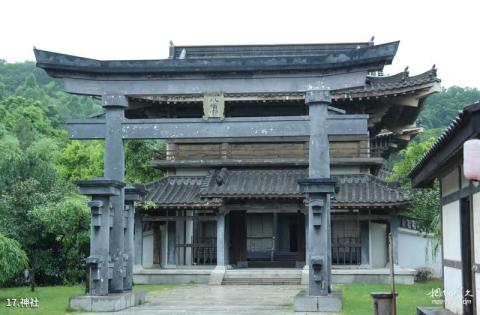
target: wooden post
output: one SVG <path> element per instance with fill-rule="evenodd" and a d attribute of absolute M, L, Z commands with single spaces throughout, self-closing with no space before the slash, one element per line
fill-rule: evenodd
<path fill-rule="evenodd" d="M 395 278 L 394 271 L 394 264 L 393 257 L 394 259 L 393 250 L 393 244 L 392 233 L 389 233 L 389 254 L 391 283 L 392 302 L 391 307 L 392 305 L 392 315 L 397 315 L 396 302 L 395 281 L 394 276 Z"/>

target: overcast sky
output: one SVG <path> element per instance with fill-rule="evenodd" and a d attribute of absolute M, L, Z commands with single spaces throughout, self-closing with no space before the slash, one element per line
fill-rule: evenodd
<path fill-rule="evenodd" d="M 42 49 L 98 59 L 159 59 L 168 57 L 169 40 L 179 45 L 218 44 L 309 43 L 367 41 L 374 35 L 376 44 L 400 40 L 400 47 L 392 66 L 386 68 L 386 73 L 393 74 L 409 66 L 411 75 L 426 71 L 436 64 L 444 86 L 457 85 L 461 86 L 480 87 L 480 1 L 457 0 L 453 1 L 407 0 L 398 1 L 376 0 L 327 1 L 323 0 L 312 1 L 294 0 L 290 1 L 242 0 L 205 1 L 171 0 L 166 1 L 142 0 L 127 1 L 113 0 L 60 0 L 27 1 L 23 0 L 2 0 L 0 4 L 0 59 L 5 59 L 9 62 L 33 60 L 32 46 Z"/>

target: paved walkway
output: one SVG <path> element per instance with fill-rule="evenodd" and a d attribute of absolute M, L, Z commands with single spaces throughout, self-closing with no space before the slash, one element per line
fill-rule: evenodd
<path fill-rule="evenodd" d="M 234 285 L 219 286 L 197 285 L 182 285 L 156 292 L 149 293 L 148 298 L 149 302 L 145 304 L 126 310 L 108 314 L 123 315 L 193 315 L 218 315 L 222 314 L 237 315 L 295 315 L 303 315 L 293 311 L 293 298 L 300 290 L 303 286 L 291 285 L 284 285 L 280 286 L 268 285 L 242 285 L 238 286 Z M 105 315 L 105 313 L 83 313 L 93 315 Z"/>

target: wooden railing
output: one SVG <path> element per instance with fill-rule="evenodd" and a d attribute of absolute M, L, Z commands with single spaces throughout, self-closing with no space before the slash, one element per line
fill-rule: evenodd
<path fill-rule="evenodd" d="M 177 262 L 178 265 L 187 265 L 186 256 L 187 249 L 191 249 L 191 258 L 190 265 L 216 265 L 217 261 L 217 256 L 216 239 L 214 238 L 212 239 L 206 239 L 202 240 L 198 243 L 176 244 Z M 180 253 L 183 253 L 184 260 L 182 261 Z"/>
<path fill-rule="evenodd" d="M 289 158 L 308 159 L 308 142 L 296 142 L 294 143 L 220 143 L 198 144 L 179 144 L 169 145 L 166 152 L 166 159 L 175 160 L 217 159 L 260 159 L 265 158 L 269 159 L 282 158 Z M 374 148 L 368 147 L 368 141 L 344 142 L 330 142 L 330 155 L 334 158 L 357 158 L 380 157 L 383 151 L 380 147 Z"/>
<path fill-rule="evenodd" d="M 354 237 L 343 237 L 339 238 L 332 238 L 332 264 L 337 265 L 361 265 L 361 242 L 360 238 Z"/>

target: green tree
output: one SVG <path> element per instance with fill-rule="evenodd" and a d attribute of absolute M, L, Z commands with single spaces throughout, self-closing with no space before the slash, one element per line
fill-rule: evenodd
<path fill-rule="evenodd" d="M 89 179 L 102 176 L 103 172 L 103 159 L 104 143 L 100 141 L 81 141 L 76 140 L 72 141 L 69 141 L 65 148 L 59 153 L 59 170 L 63 177 L 72 181 Z"/>
<path fill-rule="evenodd" d="M 391 180 L 398 182 L 405 188 L 411 189 L 412 197 L 414 201 L 409 209 L 410 214 L 419 220 L 420 228 L 424 233 L 433 233 L 438 239 L 440 234 L 439 215 L 439 187 L 438 182 L 434 184 L 433 188 L 421 189 L 412 189 L 411 188 L 411 183 L 408 177 L 409 173 L 422 157 L 430 148 L 436 140 L 436 136 L 431 136 L 422 142 L 417 142 L 413 141 L 403 150 L 399 152 L 400 160 L 393 166 Z"/>
<path fill-rule="evenodd" d="M 7 237 L 17 240 L 25 250 L 28 255 L 32 289 L 37 279 L 40 283 L 46 283 L 57 278 L 58 271 L 52 267 L 59 265 L 55 261 L 62 258 L 56 254 L 58 246 L 42 237 L 45 227 L 30 214 L 35 208 L 52 203 L 60 203 L 73 187 L 63 180 L 56 170 L 55 161 L 55 152 L 57 148 L 55 142 L 49 139 L 41 139 L 25 149 L 11 152 L 3 157 L 0 161 L 0 232 Z"/>
<path fill-rule="evenodd" d="M 46 204 L 35 207 L 29 214 L 34 222 L 43 227 L 41 234 L 43 241 L 54 245 L 53 247 L 57 249 L 58 257 L 56 268 L 59 279 L 62 283 L 77 283 L 83 281 L 85 277 L 85 269 L 84 258 L 88 255 L 89 249 L 89 238 L 90 210 L 87 205 L 87 198 L 71 193 L 58 202 L 49 202 Z"/>
<path fill-rule="evenodd" d="M 442 92 L 429 96 L 420 114 L 420 119 L 422 126 L 428 129 L 437 128 L 446 128 L 456 116 L 460 110 L 461 110 L 466 106 L 480 100 L 480 90 L 476 88 L 465 88 L 454 86 L 447 89 L 443 87 Z"/>
<path fill-rule="evenodd" d="M 126 182 L 131 183 L 146 183 L 162 177 L 163 173 L 160 171 L 152 168 L 150 162 L 157 157 L 165 155 L 166 146 L 164 141 L 146 140 L 148 141 L 134 140 L 130 140 L 126 142 L 125 156 L 126 160 L 125 162 L 126 166 Z"/>
<path fill-rule="evenodd" d="M 10 239 L 6 237 L 0 233 L 0 284 L 18 275 L 18 273 L 26 268 L 28 264 L 28 259 L 26 253 L 22 249 L 20 245 L 16 240 Z"/>

